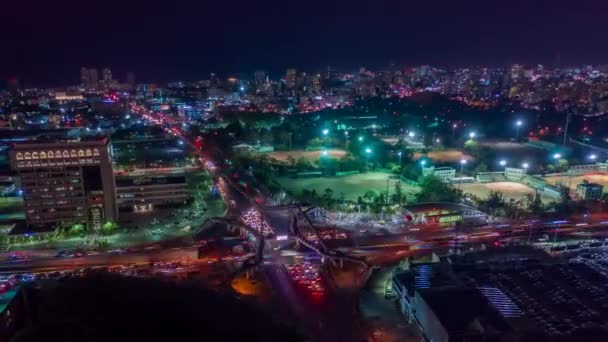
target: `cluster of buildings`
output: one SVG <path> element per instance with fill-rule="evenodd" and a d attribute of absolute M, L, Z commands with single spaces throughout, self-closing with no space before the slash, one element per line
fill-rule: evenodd
<path fill-rule="evenodd" d="M 23 197 L 23 210 L 28 231 L 48 231 L 60 227 L 68 227 L 75 224 L 82 224 L 91 230 L 99 230 L 106 222 L 117 222 L 120 216 L 152 212 L 156 208 L 184 204 L 190 197 L 186 180 L 186 169 L 183 164 L 175 167 L 154 167 L 131 169 L 117 166 L 111 141 L 107 136 L 97 136 L 27 139 L 10 142 L 9 157 L 12 185 L 20 190 L 12 196 Z"/>
<path fill-rule="evenodd" d="M 0 107 L 17 100 L 22 105 L 51 107 L 55 104 L 98 101 L 109 103 L 124 98 L 146 100 L 162 109 L 167 108 L 188 117 L 208 119 L 224 110 L 293 113 L 303 113 L 352 105 L 357 98 L 376 96 L 385 97 L 407 97 L 423 92 L 436 92 L 473 106 L 486 107 L 509 105 L 532 109 L 574 110 L 582 114 L 602 114 L 608 111 L 608 66 L 588 66 L 550 69 L 542 65 L 533 66 L 516 64 L 505 68 L 472 67 L 447 69 L 425 65 L 408 68 L 388 67 L 381 70 L 370 70 L 363 68 L 355 72 L 339 72 L 329 68 L 313 74 L 289 67 L 280 78 L 271 78 L 265 70 L 256 70 L 250 79 L 222 78 L 212 73 L 208 79 L 191 82 L 172 82 L 164 87 L 153 84 L 135 84 L 135 75 L 130 71 L 123 82 L 117 82 L 110 68 L 82 67 L 80 71 L 80 84 L 71 87 L 56 89 L 22 89 L 17 86 L 0 93 Z M 35 112 L 33 107 L 17 113 L 13 111 L 0 111 L 0 127 L 20 127 L 6 115 Z M 48 119 L 60 122 L 60 117 Z"/>

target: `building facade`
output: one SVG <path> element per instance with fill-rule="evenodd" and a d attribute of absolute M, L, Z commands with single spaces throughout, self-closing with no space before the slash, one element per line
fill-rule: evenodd
<path fill-rule="evenodd" d="M 454 168 L 448 167 L 440 167 L 436 168 L 432 166 L 431 167 L 427 167 L 423 168 L 423 176 L 433 175 L 434 176 L 438 178 L 447 183 L 451 182 L 452 179 L 455 178 L 456 174 L 456 170 Z"/>
<path fill-rule="evenodd" d="M 137 213 L 143 213 L 152 211 L 156 207 L 163 206 L 184 204 L 189 199 L 189 193 L 185 173 L 179 173 L 161 174 L 155 173 L 140 173 L 142 174 L 116 175 L 117 199 L 117 204 L 120 210 L 131 211 Z"/>
<path fill-rule="evenodd" d="M 598 184 L 585 181 L 577 186 L 577 194 L 579 199 L 588 201 L 593 200 L 598 200 L 602 198 L 603 190 L 603 185 Z"/>
<path fill-rule="evenodd" d="M 50 229 L 78 223 L 85 224 L 87 229 L 98 230 L 106 221 L 116 221 L 118 217 L 116 202 L 115 184 L 111 160 L 110 141 L 104 137 L 97 137 L 89 139 L 17 142 L 13 145 L 10 154 L 11 167 L 17 174 L 21 181 L 24 200 L 26 222 L 31 229 Z"/>

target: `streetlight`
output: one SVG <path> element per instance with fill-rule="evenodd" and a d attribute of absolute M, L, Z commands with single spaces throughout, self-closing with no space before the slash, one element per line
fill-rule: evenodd
<path fill-rule="evenodd" d="M 515 126 L 516 124 L 516 141 L 520 140 L 519 139 L 519 132 L 520 128 L 523 124 L 523 121 L 521 120 L 517 120 Z"/>
<path fill-rule="evenodd" d="M 458 126 L 455 122 L 452 126 L 452 139 L 454 139 L 455 134 L 455 130 Z"/>
<path fill-rule="evenodd" d="M 527 162 L 523 162 L 522 164 L 522 168 L 526 169 L 526 171 L 529 167 L 529 163 Z"/>
<path fill-rule="evenodd" d="M 559 153 L 554 153 L 553 155 L 553 159 L 558 160 L 562 158 L 562 155 Z"/>
<path fill-rule="evenodd" d="M 503 159 L 504 160 L 500 160 L 499 162 L 500 166 L 501 166 L 503 167 L 507 165 L 507 161 Z"/>
<path fill-rule="evenodd" d="M 367 170 L 369 166 L 369 156 L 370 156 L 372 152 L 371 148 L 367 147 L 366 149 L 365 147 L 366 162 L 366 166 L 365 164 L 366 170 Z"/>
<path fill-rule="evenodd" d="M 470 132 L 469 134 L 469 138 L 472 139 L 474 139 L 476 137 L 476 133 L 474 132 Z"/>
<path fill-rule="evenodd" d="M 593 161 L 595 161 L 597 159 L 597 155 L 596 154 L 592 154 L 588 156 L 589 159 Z"/>
<path fill-rule="evenodd" d="M 465 159 L 461 159 L 460 162 L 461 167 L 460 168 L 460 177 L 461 179 L 459 181 L 459 187 L 462 181 L 463 173 L 463 169 L 465 165 L 466 163 L 467 165 L 467 160 Z"/>
<path fill-rule="evenodd" d="M 359 136 L 358 139 L 359 142 L 362 142 L 364 140 L 363 136 Z"/>
<path fill-rule="evenodd" d="M 411 131 L 408 133 L 408 135 L 410 138 L 414 138 L 415 136 L 415 132 Z"/>
<path fill-rule="evenodd" d="M 327 129 L 323 129 L 322 133 L 325 137 L 326 136 L 329 134 L 329 130 Z"/>
<path fill-rule="evenodd" d="M 400 150 L 397 154 L 399 159 L 399 165 L 401 165 L 402 161 L 402 153 Z"/>
<path fill-rule="evenodd" d="M 323 150 L 322 153 L 323 156 L 328 156 L 328 151 L 327 150 Z"/>

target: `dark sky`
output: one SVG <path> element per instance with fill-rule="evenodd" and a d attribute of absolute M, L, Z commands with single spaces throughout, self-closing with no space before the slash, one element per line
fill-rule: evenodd
<path fill-rule="evenodd" d="M 448 66 L 467 65 L 501 65 L 512 62 L 553 64 L 558 54 L 562 64 L 608 63 L 608 3 L 604 0 L 484 0 L 417 1 L 411 0 L 246 0 L 146 0 L 78 0 L 4 0 L 0 12 L 0 79 L 15 75 L 27 85 L 60 85 L 78 82 L 80 66 L 110 66 L 118 79 L 124 79 L 126 71 L 135 71 L 139 81 L 193 80 L 207 78 L 210 71 L 225 76 L 249 76 L 258 68 L 268 70 L 278 77 L 288 67 L 309 70 L 330 66 L 340 69 L 365 66 L 385 66 L 392 62 L 402 65 L 425 63 Z"/>

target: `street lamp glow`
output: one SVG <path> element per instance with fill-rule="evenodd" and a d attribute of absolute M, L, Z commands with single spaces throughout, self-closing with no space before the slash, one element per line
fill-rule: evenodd
<path fill-rule="evenodd" d="M 371 154 L 372 151 L 371 148 L 366 148 L 365 151 L 367 154 Z"/>
<path fill-rule="evenodd" d="M 590 156 L 589 154 L 589 159 L 591 160 L 595 160 L 597 159 L 597 155 L 595 154 L 591 154 Z"/>
<path fill-rule="evenodd" d="M 421 160 L 420 164 L 423 166 L 426 165 L 426 160 Z"/>
<path fill-rule="evenodd" d="M 500 166 L 504 166 L 503 167 L 507 165 L 507 161 L 505 160 L 500 160 L 499 162 Z"/>
<path fill-rule="evenodd" d="M 362 142 L 364 138 L 362 137 L 364 136 L 359 136 L 358 139 L 358 141 Z"/>
<path fill-rule="evenodd" d="M 555 160 L 562 158 L 562 155 L 560 153 L 557 153 L 553 154 L 553 159 L 557 159 Z"/>
<path fill-rule="evenodd" d="M 438 145 L 441 141 L 438 137 L 435 141 Z"/>
<path fill-rule="evenodd" d="M 465 159 L 461 159 L 460 162 L 461 165 L 465 165 L 467 162 L 467 160 Z"/>
<path fill-rule="evenodd" d="M 323 156 L 327 156 L 328 155 L 328 151 L 327 150 L 323 150 L 322 153 Z"/>
<path fill-rule="evenodd" d="M 523 125 L 523 121 L 521 120 L 517 120 L 516 123 L 517 126 L 519 127 Z"/>
<path fill-rule="evenodd" d="M 475 139 L 476 133 L 474 132 L 470 132 L 469 134 L 469 138 L 473 139 L 474 137 Z"/>
<path fill-rule="evenodd" d="M 528 169 L 529 167 L 529 163 L 525 162 L 522 164 L 522 166 L 524 169 Z"/>
<path fill-rule="evenodd" d="M 329 134 L 329 130 L 327 129 L 323 129 L 322 134 L 326 136 Z"/>
<path fill-rule="evenodd" d="M 415 137 L 415 132 L 411 131 L 408 133 L 409 138 L 410 137 L 411 138 Z"/>
<path fill-rule="evenodd" d="M 402 156 L 402 152 L 399 152 L 397 153 L 400 158 Z"/>

